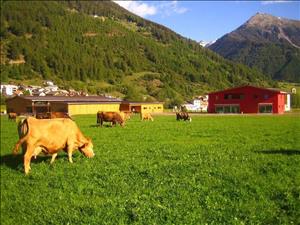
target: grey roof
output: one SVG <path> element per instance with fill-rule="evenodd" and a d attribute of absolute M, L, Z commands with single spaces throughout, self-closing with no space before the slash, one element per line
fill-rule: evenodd
<path fill-rule="evenodd" d="M 101 102 L 120 102 L 123 100 L 116 98 L 110 98 L 102 96 L 60 96 L 18 96 L 21 98 L 33 101 L 40 101 L 59 102 Z"/>
<path fill-rule="evenodd" d="M 273 92 L 278 93 L 287 93 L 274 88 L 268 88 L 258 87 L 250 85 L 243 85 L 245 86 L 240 86 L 236 87 L 223 90 L 219 91 L 211 92 L 207 94 L 216 94 L 224 92 L 232 91 L 234 90 L 243 88 L 248 87 L 256 89 L 264 90 Z"/>

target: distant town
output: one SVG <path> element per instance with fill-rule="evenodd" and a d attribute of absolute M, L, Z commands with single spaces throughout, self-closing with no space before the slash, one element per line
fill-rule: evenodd
<path fill-rule="evenodd" d="M 53 81 L 47 80 L 46 79 L 43 86 L 32 85 L 28 85 L 6 84 L 1 84 L 1 94 L 4 96 L 8 97 L 24 95 L 31 96 L 89 96 L 88 93 L 81 91 L 77 91 L 73 89 L 65 90 L 58 87 Z"/>
<path fill-rule="evenodd" d="M 49 96 L 63 96 L 67 97 L 86 96 L 93 96 L 88 93 L 83 91 L 79 91 L 72 89 L 65 90 L 58 87 L 52 80 L 46 80 L 43 82 L 43 86 L 31 85 L 4 84 L 1 84 L 1 88 L 0 90 L 2 95 L 9 98 L 16 96 L 42 96 L 40 97 Z M 202 96 L 198 96 L 191 100 L 180 106 L 191 112 L 207 112 L 208 104 L 208 95 L 204 95 Z M 102 96 L 110 98 L 117 98 L 108 94 L 103 94 Z M 179 110 L 176 105 L 173 109 L 173 111 Z"/>

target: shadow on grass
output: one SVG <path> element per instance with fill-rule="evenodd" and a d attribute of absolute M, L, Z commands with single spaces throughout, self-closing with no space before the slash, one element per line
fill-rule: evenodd
<path fill-rule="evenodd" d="M 91 128 L 96 127 L 97 128 L 107 127 L 111 128 L 113 126 L 108 124 L 103 124 L 103 126 L 102 127 L 99 125 L 90 125 L 90 127 L 93 127 Z"/>
<path fill-rule="evenodd" d="M 274 154 L 289 155 L 300 155 L 300 150 L 288 149 L 286 150 L 265 150 L 255 151 L 255 153 L 264 154 Z"/>
<path fill-rule="evenodd" d="M 8 154 L 10 155 L 5 155 L 0 157 L 1 159 L 1 167 L 6 166 L 4 167 L 8 167 L 14 170 L 19 170 L 23 169 L 23 154 L 14 155 L 12 154 Z M 50 164 L 51 156 L 38 156 L 35 160 L 33 156 L 30 163 L 41 163 L 39 162 L 49 161 L 49 165 Z M 66 157 L 62 155 L 58 155 L 56 158 L 56 160 L 62 157 Z"/>

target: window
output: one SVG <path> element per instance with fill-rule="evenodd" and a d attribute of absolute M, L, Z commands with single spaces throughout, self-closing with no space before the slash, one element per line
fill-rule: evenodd
<path fill-rule="evenodd" d="M 215 111 L 217 113 L 240 113 L 240 106 L 238 105 L 219 105 L 221 106 L 216 106 Z"/>
<path fill-rule="evenodd" d="M 269 95 L 267 94 L 265 94 L 264 97 L 264 99 L 269 99 Z"/>
<path fill-rule="evenodd" d="M 143 109 L 147 109 L 147 107 L 143 107 Z"/>
<path fill-rule="evenodd" d="M 260 105 L 259 106 L 259 113 L 272 113 L 273 112 L 272 105 L 273 104 L 262 104 Z"/>
<path fill-rule="evenodd" d="M 32 113 L 32 107 L 26 107 L 26 112 L 28 113 Z"/>
<path fill-rule="evenodd" d="M 225 94 L 224 97 L 224 99 L 232 99 L 232 95 L 230 94 Z"/>
<path fill-rule="evenodd" d="M 226 94 L 224 95 L 224 99 L 244 99 L 244 94 L 236 93 L 232 94 Z"/>

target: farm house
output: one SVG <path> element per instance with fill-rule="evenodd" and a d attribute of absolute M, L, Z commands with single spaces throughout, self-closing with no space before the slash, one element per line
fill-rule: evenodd
<path fill-rule="evenodd" d="M 149 112 L 150 113 L 162 113 L 164 108 L 163 107 L 163 103 L 161 102 L 135 102 L 123 101 L 120 106 L 120 110 L 123 111 L 127 111 L 139 113 Z"/>
<path fill-rule="evenodd" d="M 95 114 L 99 111 L 119 111 L 121 102 L 121 99 L 103 97 L 99 96 L 78 96 L 74 97 L 56 96 L 17 96 L 6 100 L 6 104 L 7 112 L 15 112 L 19 114 L 30 113 L 28 114 L 34 113 L 32 114 L 47 112 L 66 112 L 70 115 L 91 114 Z"/>
<path fill-rule="evenodd" d="M 288 93 L 275 89 L 261 88 L 248 85 L 244 86 L 215 92 L 209 93 L 208 108 L 208 113 L 272 113 L 281 114 L 285 112 L 290 110 L 290 96 Z"/>

